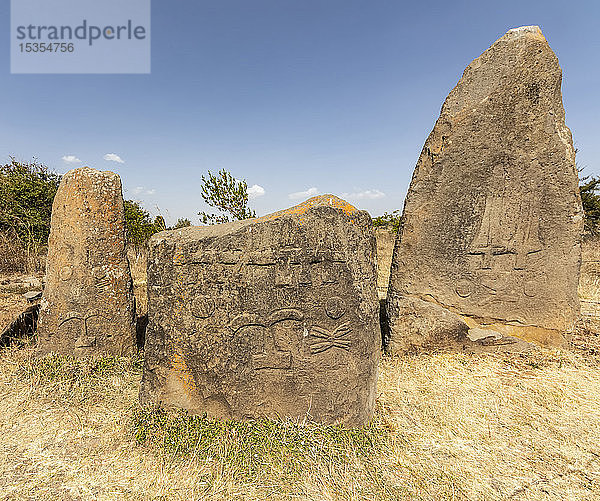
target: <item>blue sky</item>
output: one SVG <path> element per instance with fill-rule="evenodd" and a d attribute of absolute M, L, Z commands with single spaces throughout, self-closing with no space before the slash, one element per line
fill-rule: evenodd
<path fill-rule="evenodd" d="M 599 3 L 594 1 L 467 2 L 461 1 L 254 0 L 152 1 L 152 73 L 148 75 L 11 75 L 9 56 L 9 0 L 0 0 L 4 49 L 0 51 L 0 160 L 35 158 L 61 173 L 82 164 L 121 174 L 126 198 L 141 200 L 154 214 L 161 212 L 170 222 L 185 216 L 197 223 L 196 212 L 206 209 L 200 197 L 200 176 L 208 170 L 224 168 L 265 192 L 250 202 L 260 215 L 293 205 L 313 192 L 338 194 L 374 215 L 401 208 L 414 166 L 447 94 L 458 81 L 466 65 L 512 27 L 539 24 L 563 67 L 563 94 L 568 124 L 580 151 L 578 158 L 588 174 L 600 174 L 600 70 Z M 108 154 L 117 155 L 124 163 L 103 159 Z M 67 163 L 71 155 L 82 163 Z"/>

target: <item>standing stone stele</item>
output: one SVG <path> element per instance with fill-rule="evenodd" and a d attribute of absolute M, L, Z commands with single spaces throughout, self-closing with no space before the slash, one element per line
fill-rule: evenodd
<path fill-rule="evenodd" d="M 580 261 L 580 240 L 583 218 L 571 132 L 566 126 L 561 91 L 562 74 L 557 58 L 537 26 L 512 29 L 466 68 L 462 78 L 445 101 L 439 118 L 425 144 L 415 170 L 404 207 L 404 221 L 396 241 L 386 307 L 389 326 L 388 351 L 402 353 L 477 342 L 491 346 L 526 341 L 544 345 L 564 345 L 579 313 L 577 290 Z"/>
<path fill-rule="evenodd" d="M 146 336 L 144 370 L 140 398 L 142 403 L 179 407 L 197 414 L 205 413 L 213 417 L 238 419 L 264 417 L 278 417 L 357 426 L 368 421 L 373 413 L 378 362 L 381 348 L 376 281 L 376 247 L 369 215 L 332 195 L 322 195 L 292 208 L 263 217 L 213 226 L 192 227 L 158 233 L 151 238 L 148 263 L 149 323 Z"/>
<path fill-rule="evenodd" d="M 38 332 L 38 348 L 40 353 L 53 352 L 84 357 L 103 355 L 125 355 L 135 351 L 135 309 L 131 275 L 126 252 L 123 199 L 120 178 L 116 173 L 99 171 L 85 167 L 69 171 L 63 176 L 53 203 L 46 272 L 46 284 L 41 302 Z"/>

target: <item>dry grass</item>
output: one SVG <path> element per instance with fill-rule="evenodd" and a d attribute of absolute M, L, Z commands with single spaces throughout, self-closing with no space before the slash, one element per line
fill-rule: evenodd
<path fill-rule="evenodd" d="M 281 422 L 224 423 L 157 410 L 139 408 L 136 395 L 141 374 L 139 359 L 103 359 L 87 362 L 57 357 L 34 360 L 31 347 L 2 350 L 0 365 L 0 499 L 87 499 L 170 500 L 213 499 L 399 500 L 478 499 L 563 500 L 600 499 L 600 367 L 594 360 L 559 352 L 543 352 L 525 357 L 467 356 L 460 354 L 440 354 L 406 358 L 384 359 L 380 373 L 376 416 L 371 426 L 352 431 L 336 427 L 302 426 Z"/>
<path fill-rule="evenodd" d="M 525 356 L 468 356 L 461 354 L 429 354 L 404 358 L 384 358 L 380 369 L 376 415 L 371 426 L 354 430 L 310 425 L 303 427 L 287 422 L 259 421 L 246 423 L 220 422 L 179 412 L 139 408 L 137 397 L 142 365 L 138 358 L 80 361 L 61 357 L 33 358 L 33 346 L 0 349 L 0 500 L 266 500 L 522 500 L 600 500 L 600 359 L 575 353 L 543 351 Z M 584 246 L 584 268 L 579 291 L 585 306 L 593 309 L 600 299 L 600 263 L 596 274 L 593 262 L 600 262 L 600 242 L 588 241 Z M 145 253 L 129 252 L 138 306 L 145 308 Z M 15 309 L 21 296 L 0 298 Z M 591 313 L 586 322 L 596 322 Z"/>
<path fill-rule="evenodd" d="M 22 312 L 27 308 L 28 304 L 26 299 L 20 294 L 0 292 L 0 333 Z"/>
<path fill-rule="evenodd" d="M 24 273 L 35 274 L 44 272 L 46 257 L 46 248 L 28 247 L 20 241 L 16 234 L 12 233 L 0 232 L 0 273 Z"/>
<path fill-rule="evenodd" d="M 579 296 L 584 301 L 600 301 L 600 238 L 588 238 L 584 240 L 582 247 L 582 266 L 579 287 Z"/>
<path fill-rule="evenodd" d="M 575 348 L 595 354 L 600 353 L 600 239 L 596 237 L 589 237 L 584 240 L 582 247 L 582 264 L 578 290 L 581 303 L 581 319 L 578 323 L 573 339 L 572 343 Z"/>

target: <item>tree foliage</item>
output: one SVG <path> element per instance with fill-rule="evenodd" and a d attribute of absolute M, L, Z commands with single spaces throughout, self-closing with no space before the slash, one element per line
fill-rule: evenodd
<path fill-rule="evenodd" d="M 137 246 L 143 245 L 153 234 L 166 229 L 165 223 L 162 216 L 157 216 L 153 221 L 149 213 L 141 206 L 139 202 L 128 200 L 124 200 L 124 210 L 126 233 L 126 238 L 128 243 Z"/>
<path fill-rule="evenodd" d="M 201 222 L 206 225 L 224 223 L 229 221 L 246 219 L 256 217 L 255 211 L 251 210 L 248 206 L 248 200 L 247 183 L 242 180 L 237 180 L 226 170 L 222 169 L 215 175 L 209 170 L 207 176 L 202 176 L 201 194 L 206 204 L 217 209 L 221 214 L 211 214 L 204 212 L 199 212 Z"/>
<path fill-rule="evenodd" d="M 29 248 L 36 248 L 47 244 L 50 228 L 50 223 L 53 200 L 60 182 L 60 175 L 51 171 L 45 166 L 35 161 L 24 163 L 11 158 L 11 162 L 0 167 L 0 232 L 14 232 L 22 242 Z"/>
<path fill-rule="evenodd" d="M 400 210 L 396 210 L 390 213 L 386 212 L 381 216 L 373 218 L 373 226 L 377 228 L 378 227 L 388 228 L 392 232 L 396 233 L 398 232 L 402 222 L 402 215 Z"/>
<path fill-rule="evenodd" d="M 594 177 L 586 176 L 581 179 L 579 187 L 585 216 L 584 223 L 584 228 L 585 232 L 595 236 L 600 234 L 600 177 Z"/>

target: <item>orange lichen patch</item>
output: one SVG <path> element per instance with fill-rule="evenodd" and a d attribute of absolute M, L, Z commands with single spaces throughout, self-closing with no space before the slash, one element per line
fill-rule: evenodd
<path fill-rule="evenodd" d="M 189 368 L 186 363 L 184 358 L 178 353 L 174 353 L 171 359 L 171 365 L 172 369 L 180 383 L 186 394 L 190 395 L 196 391 L 196 387 L 194 379 Z"/>
<path fill-rule="evenodd" d="M 185 254 L 182 252 L 178 252 L 180 253 L 175 254 L 173 258 L 173 263 L 176 267 L 177 266 L 185 264 Z"/>
<path fill-rule="evenodd" d="M 327 194 L 314 197 L 307 200 L 299 205 L 258 218 L 257 221 L 261 221 L 272 220 L 287 215 L 300 215 L 305 214 L 310 208 L 321 206 L 328 206 L 340 209 L 347 215 L 351 215 L 357 212 L 359 210 L 344 200 L 334 195 Z M 300 219 L 301 223 L 304 220 Z"/>

